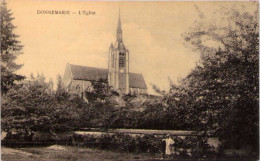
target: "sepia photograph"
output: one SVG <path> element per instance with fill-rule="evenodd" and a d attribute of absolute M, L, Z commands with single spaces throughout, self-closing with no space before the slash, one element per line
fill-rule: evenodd
<path fill-rule="evenodd" d="M 0 0 L 1 84 L 1 160 L 8 161 L 125 161 L 259 161 L 259 1 L 107 1 L 73 0 Z"/>

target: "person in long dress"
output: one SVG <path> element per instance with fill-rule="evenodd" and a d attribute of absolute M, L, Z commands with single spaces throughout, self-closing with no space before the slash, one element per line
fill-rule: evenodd
<path fill-rule="evenodd" d="M 173 154 L 172 146 L 175 142 L 174 141 L 169 134 L 168 134 L 166 139 L 161 140 L 164 141 L 165 141 L 165 153 L 166 155 L 170 155 Z"/>

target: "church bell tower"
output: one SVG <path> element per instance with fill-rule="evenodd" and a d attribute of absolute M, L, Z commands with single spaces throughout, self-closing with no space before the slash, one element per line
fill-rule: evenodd
<path fill-rule="evenodd" d="M 109 86 L 113 87 L 112 88 L 120 93 L 128 94 L 129 92 L 129 52 L 125 47 L 122 37 L 122 29 L 121 24 L 120 13 L 119 11 L 119 16 L 117 30 L 117 37 L 116 41 L 114 45 L 111 43 L 109 50 L 108 73 L 108 80 Z"/>

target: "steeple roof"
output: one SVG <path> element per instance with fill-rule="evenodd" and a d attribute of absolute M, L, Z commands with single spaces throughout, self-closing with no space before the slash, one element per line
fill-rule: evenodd
<path fill-rule="evenodd" d="M 121 21 L 120 12 L 120 8 L 119 11 L 119 16 L 118 20 L 117 33 L 117 39 L 115 43 L 114 47 L 118 49 L 122 49 L 125 50 L 126 49 L 123 42 L 122 35 L 122 30 Z"/>
<path fill-rule="evenodd" d="M 117 32 L 122 32 L 121 22 L 120 13 L 120 8 L 119 10 L 119 14 L 118 23 Z"/>

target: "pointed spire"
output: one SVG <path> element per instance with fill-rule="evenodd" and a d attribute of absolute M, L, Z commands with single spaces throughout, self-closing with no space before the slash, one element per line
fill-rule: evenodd
<path fill-rule="evenodd" d="M 122 29 L 121 24 L 120 11 L 120 7 L 119 10 L 119 17 L 118 21 L 117 34 L 117 41 L 120 42 L 122 41 Z"/>
<path fill-rule="evenodd" d="M 118 23 L 117 32 L 122 32 L 121 23 L 120 11 L 120 7 L 119 9 L 119 16 Z"/>

